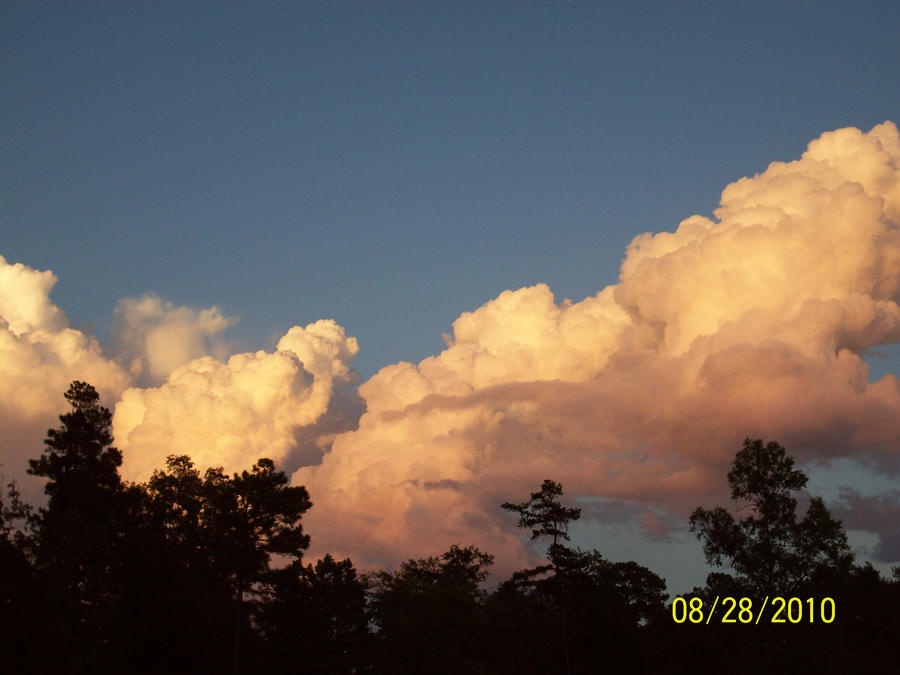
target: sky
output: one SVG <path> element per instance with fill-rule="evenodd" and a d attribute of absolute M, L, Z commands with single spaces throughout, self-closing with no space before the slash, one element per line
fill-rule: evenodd
<path fill-rule="evenodd" d="M 143 481 L 172 452 L 190 452 L 199 465 L 238 470 L 267 455 L 309 489 L 314 506 L 306 518 L 314 555 L 330 551 L 364 565 L 387 565 L 472 542 L 497 556 L 497 571 L 509 572 L 536 559 L 498 503 L 521 500 L 551 477 L 585 510 L 574 541 L 614 559 L 634 559 L 666 577 L 672 593 L 702 583 L 708 570 L 685 521 L 693 506 L 726 504 L 728 465 L 746 436 L 782 441 L 812 477 L 809 487 L 845 522 L 859 557 L 886 569 L 900 561 L 900 430 L 900 304 L 900 78 L 900 8 L 895 2 L 783 3 L 40 3 L 6 2 L 0 10 L 0 470 L 35 496 L 41 488 L 24 470 L 65 405 L 62 394 L 74 378 L 94 383 L 112 411 L 126 479 Z"/>

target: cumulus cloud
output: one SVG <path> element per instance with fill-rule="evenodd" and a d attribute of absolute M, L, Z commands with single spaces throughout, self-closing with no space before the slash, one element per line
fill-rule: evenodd
<path fill-rule="evenodd" d="M 114 410 L 113 433 L 124 458 L 122 473 L 127 479 L 146 479 L 172 453 L 190 453 L 199 466 L 223 466 L 228 472 L 246 469 L 261 456 L 273 458 L 289 470 L 320 461 L 336 434 L 354 428 L 364 406 L 356 391 L 358 376 L 348 367 L 358 351 L 357 341 L 331 319 L 289 329 L 273 351 L 228 355 L 220 333 L 235 322 L 216 307 L 201 309 L 177 306 L 152 294 L 122 300 L 116 305 L 113 338 L 119 360 L 108 358 L 95 338 L 69 327 L 65 314 L 49 298 L 57 279 L 54 274 L 0 259 L 0 462 L 0 475 L 21 483 L 29 500 L 40 499 L 41 481 L 27 475 L 27 460 L 40 455 L 46 430 L 58 424 L 57 416 L 67 408 L 62 395 L 74 379 L 88 381 L 100 391 L 103 404 Z"/>
<path fill-rule="evenodd" d="M 122 472 L 127 479 L 146 479 L 172 453 L 190 453 L 199 466 L 223 466 L 228 472 L 245 469 L 262 456 L 273 458 L 289 470 L 320 461 L 336 434 L 354 428 L 364 406 L 356 391 L 358 376 L 348 367 L 358 351 L 357 341 L 331 319 L 289 329 L 272 353 L 262 351 L 226 356 L 227 345 L 220 339 L 221 332 L 235 322 L 216 307 L 201 309 L 177 306 L 152 294 L 121 300 L 116 306 L 113 334 L 118 360 L 106 357 L 96 338 L 69 327 L 65 314 L 49 298 L 57 279 L 52 272 L 9 263 L 0 256 L 0 477 L 19 480 L 30 500 L 40 499 L 41 481 L 27 475 L 27 460 L 40 455 L 46 430 L 58 424 L 57 416 L 67 408 L 62 395 L 74 379 L 88 381 L 100 391 L 102 403 L 115 411 L 112 431 L 124 457 Z"/>
<path fill-rule="evenodd" d="M 53 272 L 36 270 L 20 263 L 10 264 L 0 255 L 0 453 L 1 473 L 8 479 L 15 478 L 22 484 L 28 497 L 33 499 L 40 491 L 40 482 L 26 476 L 27 459 L 39 456 L 43 449 L 42 440 L 47 429 L 59 423 L 57 417 L 66 407 L 63 395 L 72 380 L 90 381 L 101 393 L 103 402 L 110 406 L 129 383 L 129 375 L 113 361 L 105 357 L 98 342 L 92 337 L 69 327 L 65 314 L 50 301 L 50 293 L 57 280 Z"/>
<path fill-rule="evenodd" d="M 391 565 L 406 557 L 432 554 L 454 543 L 475 544 L 497 555 L 500 574 L 529 561 L 532 555 L 521 543 L 513 517 L 497 508 L 503 501 L 521 501 L 547 477 L 562 482 L 568 499 L 583 506 L 586 520 L 627 525 L 663 541 L 694 506 L 727 502 L 725 473 L 744 436 L 779 440 L 801 461 L 860 457 L 890 473 L 900 467 L 900 380 L 891 374 L 871 383 L 863 354 L 900 339 L 900 134 L 888 121 L 866 133 L 852 128 L 825 133 L 796 161 L 772 163 L 764 172 L 728 185 L 712 217 L 690 216 L 672 232 L 642 233 L 627 247 L 618 282 L 579 302 L 557 301 L 544 283 L 507 292 L 456 319 L 446 350 L 419 363 L 393 363 L 359 386 L 350 365 L 359 345 L 332 319 L 290 329 L 272 350 L 229 355 L 221 335 L 234 320 L 217 309 L 179 308 L 153 295 L 124 299 L 117 305 L 114 339 L 126 369 L 104 356 L 95 339 L 69 328 L 64 313 L 48 299 L 56 276 L 0 259 L 0 414 L 4 468 L 21 467 L 61 408 L 61 394 L 73 378 L 92 382 L 115 408 L 113 433 L 124 452 L 124 477 L 144 480 L 171 453 L 190 453 L 199 465 L 241 470 L 264 455 L 295 471 L 293 481 L 308 486 L 315 506 L 305 518 L 315 551 L 349 555 L 362 564 Z M 861 527 L 876 527 L 861 501 L 845 493 Z M 878 556 L 896 555 L 895 534 L 885 534 Z"/>
<path fill-rule="evenodd" d="M 119 359 L 125 363 L 139 385 L 160 385 L 172 371 L 196 358 L 207 355 L 222 359 L 228 355 L 228 345 L 220 337 L 221 333 L 236 322 L 237 318 L 224 316 L 218 307 L 199 309 L 175 305 L 149 292 L 139 298 L 125 298 L 120 300 L 115 309 L 112 336 Z"/>
<path fill-rule="evenodd" d="M 835 509 L 835 516 L 843 520 L 845 528 L 856 529 L 877 533 L 878 539 L 872 554 L 875 560 L 881 562 L 894 562 L 900 559 L 900 491 L 892 490 L 882 494 L 872 495 L 863 495 L 858 490 L 844 487 L 841 491 L 840 500 Z"/>
<path fill-rule="evenodd" d="M 50 301 L 49 295 L 58 278 L 50 271 L 38 271 L 20 263 L 10 264 L 0 255 L 0 288 L 4 289 L 0 297 L 0 314 L 3 318 L 9 331 L 16 335 L 20 335 L 38 330 L 59 331 L 67 326 L 67 320 L 63 312 Z"/>
<path fill-rule="evenodd" d="M 321 320 L 304 327 L 293 327 L 279 342 L 275 352 L 236 353 L 224 362 L 206 355 L 175 369 L 159 387 L 127 389 L 116 406 L 113 421 L 113 433 L 124 455 L 122 474 L 129 479 L 146 479 L 154 469 L 162 467 L 168 454 L 189 454 L 200 467 L 222 466 L 229 472 L 248 468 L 257 458 L 266 457 L 282 463 L 297 446 L 296 432 L 299 428 L 317 423 L 328 411 L 334 389 L 353 378 L 349 364 L 358 351 L 357 341 L 332 320 Z"/>
<path fill-rule="evenodd" d="M 638 235 L 628 247 L 618 283 L 581 302 L 556 302 L 545 284 L 507 292 L 455 321 L 447 350 L 418 364 L 400 363 L 384 368 L 358 389 L 368 408 L 357 429 L 337 435 L 320 465 L 300 468 L 293 480 L 308 486 L 317 506 L 307 516 L 314 547 L 378 564 L 436 551 L 454 542 L 475 543 L 517 564 L 526 558 L 512 522 L 496 505 L 522 499 L 546 477 L 561 481 L 571 499 L 601 498 L 633 505 L 622 511 L 657 538 L 698 504 L 724 501 L 727 467 L 745 436 L 779 440 L 800 460 L 863 455 L 894 472 L 900 450 L 900 380 L 890 374 L 871 384 L 862 353 L 900 339 L 900 141 L 896 126 L 888 121 L 867 133 L 851 128 L 829 132 L 812 142 L 799 161 L 773 163 L 763 172 L 726 186 L 713 218 L 692 215 L 671 232 Z"/>

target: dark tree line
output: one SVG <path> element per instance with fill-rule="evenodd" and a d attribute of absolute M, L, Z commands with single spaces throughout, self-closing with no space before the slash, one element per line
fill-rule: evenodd
<path fill-rule="evenodd" d="M 740 519 L 724 508 L 694 510 L 689 522 L 714 570 L 704 586 L 683 597 L 710 606 L 717 597 L 751 598 L 754 603 L 773 595 L 835 599 L 836 617 L 832 623 L 732 625 L 674 620 L 664 580 L 638 563 L 608 561 L 598 552 L 570 547 L 569 525 L 581 516 L 579 509 L 563 505 L 563 486 L 548 479 L 525 502 L 501 504 L 535 540 L 546 541 L 546 564 L 518 571 L 489 592 L 485 585 L 494 557 L 474 547 L 455 545 L 440 555 L 406 561 L 397 570 L 359 574 L 351 562 L 327 556 L 313 564 L 302 562 L 310 540 L 300 521 L 312 504 L 305 488 L 292 486 L 270 459 L 260 459 L 250 470 L 228 476 L 220 468 L 199 472 L 188 456 L 172 456 L 146 483 L 126 484 L 117 473 L 122 460 L 110 434 L 111 417 L 91 385 L 75 381 L 65 396 L 72 408 L 48 434 L 43 454 L 30 462 L 30 473 L 46 479 L 47 506 L 36 510 L 24 502 L 13 484 L 0 497 L 0 671 L 47 673 L 538 673 L 823 671 L 893 672 L 898 668 L 896 634 L 900 624 L 900 569 L 887 581 L 870 566 L 855 566 L 843 529 L 818 498 L 812 498 L 805 515 L 798 520 L 795 494 L 808 480 L 779 444 L 747 440 L 727 476 Z"/>

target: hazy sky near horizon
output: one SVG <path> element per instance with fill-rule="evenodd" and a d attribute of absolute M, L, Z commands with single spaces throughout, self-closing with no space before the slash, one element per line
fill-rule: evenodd
<path fill-rule="evenodd" d="M 724 467 L 739 447 L 667 454 L 677 412 L 689 420 L 709 401 L 683 383 L 700 372 L 708 383 L 734 372 L 721 364 L 744 343 L 719 331 L 728 321 L 740 322 L 772 289 L 732 290 L 735 310 L 720 297 L 678 314 L 664 303 L 701 296 L 711 277 L 679 283 L 708 258 L 684 258 L 685 275 L 640 261 L 690 244 L 698 229 L 625 250 L 640 234 L 673 232 L 694 213 L 711 220 L 727 185 L 765 172 L 771 162 L 794 162 L 824 133 L 850 126 L 866 133 L 887 120 L 900 121 L 900 6 L 895 2 L 750 3 L 7 3 L 0 10 L 0 256 L 31 269 L 0 277 L 32 298 L 2 315 L 15 338 L 73 328 L 88 342 L 23 351 L 15 359 L 53 352 L 59 380 L 90 372 L 116 408 L 119 444 L 138 449 L 161 441 L 189 444 L 210 462 L 243 462 L 248 451 L 272 449 L 305 482 L 346 496 L 312 496 L 323 533 L 328 529 L 327 508 L 351 518 L 381 484 L 404 494 L 375 504 L 404 523 L 378 530 L 355 555 L 390 562 L 390 541 L 409 556 L 439 511 L 454 514 L 442 533 L 490 532 L 481 543 L 524 563 L 507 521 L 482 515 L 504 486 L 536 488 L 555 466 L 574 483 L 579 471 L 621 475 L 630 487 L 573 485 L 575 495 L 617 500 L 596 523 L 642 523 L 629 537 L 597 536 L 614 550 L 656 551 L 642 563 L 665 559 L 673 520 L 691 499 L 724 490 Z M 878 458 L 855 493 L 843 493 L 847 510 L 868 494 L 894 495 L 880 506 L 895 510 L 894 438 L 861 431 L 879 426 L 894 400 L 890 382 L 869 393 L 878 403 L 830 400 L 820 429 L 812 422 L 813 400 L 796 425 L 760 407 L 749 420 L 719 410 L 738 437 L 780 429 L 803 449 L 831 435 Z M 863 291 L 856 276 L 832 288 L 827 255 L 799 265 L 798 292 L 823 303 L 862 294 L 875 304 L 841 309 L 833 352 L 845 347 L 871 365 L 870 382 L 899 371 L 895 346 L 890 281 Z M 873 216 L 813 164 L 843 158 L 836 142 L 826 141 L 795 176 L 822 182 L 834 208 L 855 223 L 897 223 L 887 177 L 873 189 L 853 159 L 834 170 L 884 198 L 885 213 Z M 245 420 L 223 440 L 165 430 L 149 411 L 166 409 L 165 419 L 218 413 L 188 408 L 202 379 L 230 420 Z M 831 310 L 805 306 L 783 326 L 758 313 L 752 330 L 811 355 L 809 323 L 828 325 Z M 811 383 L 828 388 L 860 376 L 847 360 L 815 368 L 782 351 L 763 360 Z M 55 408 L 49 393 L 25 413 L 4 398 L 7 441 L 27 442 Z M 795 184 L 767 172 L 752 190 L 732 189 L 731 218 L 746 217 L 758 193 L 794 199 Z M 626 371 L 658 386 L 683 387 L 683 395 L 652 420 L 635 412 L 649 393 L 617 378 Z M 884 242 L 859 253 L 859 277 L 896 280 L 890 263 L 872 263 Z M 743 239 L 729 248 L 703 243 L 703 256 L 740 256 L 757 241 Z M 550 437 L 559 455 L 505 455 L 516 444 L 536 447 Z M 564 438 L 554 435 L 568 413 L 593 421 Z M 849 327 L 848 313 L 872 310 L 883 319 Z M 854 459 L 831 448 L 821 456 L 806 449 L 804 461 Z M 177 382 L 172 373 L 203 354 L 209 359 Z M 626 445 L 632 449 L 649 474 L 620 463 Z M 596 465 L 584 452 L 597 444 L 616 449 Z M 526 348 L 506 340 L 514 332 L 538 335 Z M 869 148 L 875 136 L 845 136 L 841 141 Z M 854 240 L 823 234 L 821 239 L 856 251 Z M 135 476 L 158 465 L 158 456 L 147 454 Z M 801 258 L 812 240 L 805 235 L 789 255 Z M 701 425 L 712 443 L 734 439 Z M 649 350 L 668 359 L 651 364 L 637 355 Z M 650 334 L 667 325 L 665 346 Z M 616 427 L 616 415 L 644 420 Z M 896 560 L 884 537 L 880 557 Z M 634 408 L 608 402 L 631 395 Z M 822 193 L 798 192 L 808 205 Z M 370 411 L 354 432 L 364 401 Z M 339 550 L 340 536 L 320 537 Z M 497 448 L 487 459 L 474 447 Z"/>

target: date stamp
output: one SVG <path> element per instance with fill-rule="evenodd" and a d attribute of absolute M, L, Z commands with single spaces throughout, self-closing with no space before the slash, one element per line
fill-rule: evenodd
<path fill-rule="evenodd" d="M 776 624 L 798 624 L 802 622 L 813 623 L 819 622 L 829 624 L 834 621 L 836 613 L 835 601 L 830 597 L 825 597 L 818 601 L 812 597 L 804 599 L 793 597 L 787 598 L 780 596 L 766 597 L 762 603 L 757 602 L 758 610 L 751 598 L 746 597 L 736 598 L 729 596 L 722 598 L 716 596 L 712 605 L 707 612 L 702 598 L 695 597 L 688 600 L 682 597 L 676 598 L 672 605 L 672 617 L 675 623 L 709 624 L 714 618 L 724 624 L 759 624 L 761 620 Z M 765 618 L 768 609 L 769 615 Z"/>

